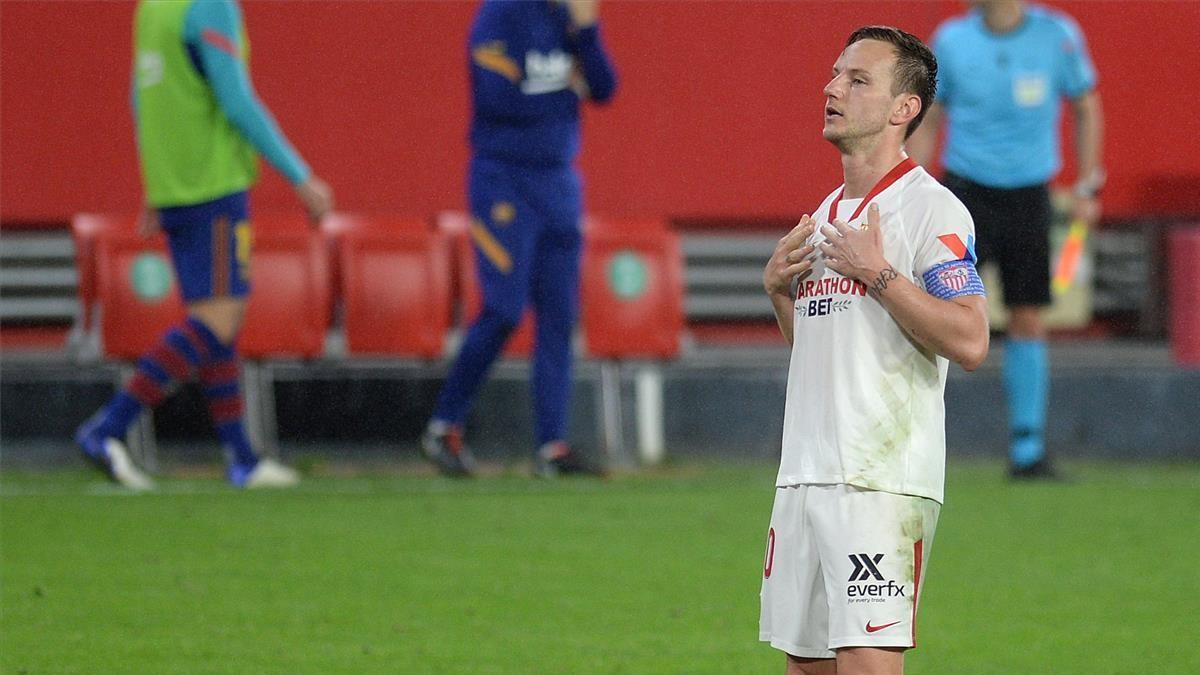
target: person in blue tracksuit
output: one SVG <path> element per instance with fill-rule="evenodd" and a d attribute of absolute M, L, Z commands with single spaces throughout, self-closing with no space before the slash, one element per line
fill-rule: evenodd
<path fill-rule="evenodd" d="M 578 312 L 582 201 L 581 179 L 573 164 L 580 145 L 579 110 L 581 101 L 608 102 L 616 91 L 616 75 L 599 37 L 598 0 L 534 0 L 523 2 L 484 0 L 470 32 L 469 49 L 473 115 L 470 131 L 472 154 L 468 174 L 469 205 L 472 216 L 469 233 L 475 247 L 477 269 L 483 295 L 483 308 L 470 328 L 440 394 L 422 441 L 423 452 L 445 475 L 470 476 L 476 463 L 463 441 L 463 423 L 481 383 L 529 304 L 537 317 L 532 379 L 536 434 L 535 474 L 546 477 L 562 474 L 599 474 L 602 470 L 566 443 L 571 385 L 571 336 Z"/>
<path fill-rule="evenodd" d="M 1009 404 L 1010 442 L 1010 475 L 1015 479 L 1054 479 L 1060 475 L 1046 454 L 1044 436 L 1049 386 L 1046 332 L 1040 309 L 1050 303 L 1049 229 L 1052 216 L 1048 185 L 1061 169 L 1059 122 L 1063 100 L 1067 100 L 1074 119 L 1078 177 L 1074 189 L 1073 220 L 1091 224 L 1099 213 L 1098 195 L 1106 177 L 1102 167 L 1102 120 L 1096 73 L 1079 26 L 1066 14 L 1018 0 L 977 0 L 968 14 L 943 22 L 930 43 L 940 65 L 937 100 L 928 113 L 928 122 L 909 142 L 910 155 L 923 164 L 933 156 L 938 126 L 946 119 L 943 183 L 968 207 L 976 226 L 979 263 L 996 262 L 1001 272 L 1004 300 L 1011 312 L 1002 369 Z"/>

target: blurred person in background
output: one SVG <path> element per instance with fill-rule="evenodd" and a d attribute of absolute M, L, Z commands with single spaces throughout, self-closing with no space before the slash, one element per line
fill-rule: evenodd
<path fill-rule="evenodd" d="M 483 297 L 483 309 L 468 330 L 420 443 L 425 454 L 444 475 L 469 477 L 475 469 L 475 460 L 463 440 L 463 422 L 492 364 L 531 302 L 536 318 L 536 339 L 533 357 L 532 390 L 536 428 L 535 474 L 542 477 L 570 474 L 599 475 L 603 470 L 566 443 L 572 383 L 571 339 L 578 312 L 582 203 L 581 179 L 573 164 L 580 146 L 580 101 L 608 102 L 615 93 L 617 78 L 600 39 L 597 0 L 508 2 L 484 0 L 471 29 L 468 44 L 472 88 L 471 159 L 468 174 L 470 230 Z"/>
<path fill-rule="evenodd" d="M 1048 184 L 1061 170 L 1059 128 L 1061 101 L 1067 98 L 1073 115 L 1078 176 L 1073 188 L 1072 220 L 1092 225 L 1099 215 L 1098 195 L 1106 180 L 1102 164 L 1102 116 L 1096 74 L 1078 24 L 1065 14 L 1018 0 L 976 1 L 968 14 L 945 21 L 935 32 L 931 45 L 940 65 L 937 100 L 928 113 L 928 121 L 907 145 L 914 159 L 926 166 L 933 157 L 943 118 L 947 133 L 942 158 L 944 182 L 970 210 L 977 228 L 979 264 L 995 261 L 999 268 L 1009 318 L 1002 369 L 1008 400 L 1010 434 L 1009 473 L 1013 479 L 1055 479 L 1061 476 L 1046 453 L 1044 436 L 1048 405 L 1049 369 L 1043 309 L 1051 300 L 1049 231 L 1053 215 Z"/>
<path fill-rule="evenodd" d="M 905 650 L 915 647 L 919 596 L 944 496 L 945 436 L 944 391 L 950 360 L 972 371 L 986 358 L 989 336 L 983 285 L 974 266 L 972 218 L 962 203 L 903 152 L 904 142 L 920 124 L 934 98 L 938 65 L 930 49 L 912 34 L 888 26 L 866 26 L 851 34 L 824 89 L 824 136 L 840 153 L 844 182 L 782 239 L 764 269 L 764 288 L 773 305 L 780 330 L 791 346 L 781 457 L 768 535 L 761 594 L 760 638 L 786 653 L 788 675 L 845 673 L 902 674 Z"/>
<path fill-rule="evenodd" d="M 233 0 L 145 1 L 138 4 L 135 15 L 132 102 L 146 204 L 137 229 L 144 237 L 165 230 L 188 317 L 168 331 L 157 346 L 140 359 L 135 374 L 114 398 L 76 431 L 76 439 L 86 458 L 118 482 L 135 489 L 151 488 L 151 481 L 133 464 L 122 442 L 128 429 L 145 407 L 157 406 L 173 386 L 196 374 L 228 461 L 227 480 L 239 487 L 284 487 L 298 483 L 298 473 L 274 460 L 260 457 L 249 442 L 243 421 L 244 409 L 237 342 L 249 290 L 252 235 L 246 190 L 256 181 L 260 153 L 293 185 L 313 224 L 332 209 L 331 189 L 314 175 L 280 131 L 252 88 L 248 70 L 249 44 L 239 6 Z"/>

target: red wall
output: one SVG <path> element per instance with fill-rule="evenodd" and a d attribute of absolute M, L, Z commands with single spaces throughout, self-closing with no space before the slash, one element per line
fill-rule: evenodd
<path fill-rule="evenodd" d="M 612 214 L 661 214 L 692 217 L 789 217 L 810 208 L 840 181 L 836 155 L 820 136 L 823 83 L 847 33 L 863 23 L 893 23 L 927 37 L 939 20 L 963 8 L 959 2 L 608 2 L 603 7 L 606 37 L 622 78 L 617 101 L 607 110 L 588 112 L 583 160 L 590 210 Z M 467 97 L 465 35 L 476 4 L 460 2 L 253 2 L 244 3 L 252 40 L 253 76 L 260 94 L 309 162 L 335 186 L 340 208 L 425 214 L 462 206 Z M 131 2 L 2 2 L 0 14 L 0 219 L 61 221 L 80 210 L 133 211 L 140 197 L 128 102 Z M 1124 218 L 1149 213 L 1200 212 L 1200 162 L 1194 149 L 1200 124 L 1187 96 L 1200 88 L 1200 64 L 1194 43 L 1200 31 L 1200 2 L 1054 2 L 1081 22 L 1097 63 L 1108 121 L 1106 213 Z M 269 170 L 254 195 L 257 210 L 297 208 L 287 186 Z"/>

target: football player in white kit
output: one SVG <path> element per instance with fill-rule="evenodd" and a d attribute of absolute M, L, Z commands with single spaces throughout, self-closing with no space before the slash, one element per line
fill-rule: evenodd
<path fill-rule="evenodd" d="M 825 95 L 824 137 L 840 151 L 845 181 L 779 242 L 764 271 L 764 286 L 773 303 L 781 331 L 792 345 L 780 467 L 767 542 L 761 600 L 760 638 L 787 654 L 787 673 L 902 673 L 904 649 L 914 647 L 917 603 L 943 496 L 945 449 L 943 392 L 950 360 L 972 371 L 987 357 L 988 333 L 983 286 L 974 267 L 974 231 L 969 212 L 953 195 L 905 155 L 904 144 L 933 101 L 937 67 L 933 54 L 918 38 L 892 27 L 870 26 L 854 31 L 836 62 Z"/>

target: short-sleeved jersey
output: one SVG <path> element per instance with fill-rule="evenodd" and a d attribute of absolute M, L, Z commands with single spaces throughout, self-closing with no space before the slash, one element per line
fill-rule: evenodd
<path fill-rule="evenodd" d="M 819 254 L 810 275 L 798 283 L 794 311 L 794 336 L 788 380 L 781 463 L 776 486 L 807 484 L 843 484 L 943 501 L 945 455 L 944 390 L 949 361 L 912 341 L 879 301 L 868 294 L 866 286 L 828 269 Z M 968 212 L 957 198 L 911 160 L 905 160 L 871 201 L 880 207 L 885 257 L 900 275 L 939 297 L 984 293 L 974 271 L 974 225 Z M 853 219 L 863 200 L 839 199 L 841 188 L 828 196 L 813 215 L 820 226 L 831 222 L 830 207 L 837 200 L 838 216 L 855 228 L 866 219 L 866 207 Z M 819 228 L 812 241 L 823 241 Z"/>
<path fill-rule="evenodd" d="M 1026 187 L 1050 181 L 1061 168 L 1059 122 L 1063 97 L 1076 98 L 1096 87 L 1097 76 L 1078 25 L 1067 15 L 1037 6 L 1027 6 L 1021 25 L 1005 34 L 991 32 L 978 9 L 943 23 L 936 31 L 930 44 L 939 64 L 937 100 L 946 107 L 947 132 L 943 163 L 947 170 L 986 186 L 998 188 Z"/>

